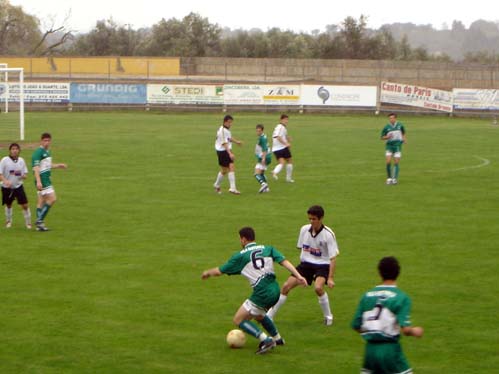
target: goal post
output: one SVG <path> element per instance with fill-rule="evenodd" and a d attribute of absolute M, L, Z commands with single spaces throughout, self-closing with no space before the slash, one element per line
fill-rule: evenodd
<path fill-rule="evenodd" d="M 4 75 L 3 76 L 3 85 L 4 89 L 0 92 L 3 97 L 4 95 L 5 107 L 5 113 L 9 113 L 9 102 L 11 99 L 11 92 L 10 88 L 12 80 L 9 81 L 9 73 L 17 74 L 18 78 L 19 92 L 18 96 L 19 106 L 19 133 L 20 139 L 22 142 L 25 138 L 24 103 L 25 99 L 24 94 L 24 68 L 12 68 L 4 67 L 8 64 L 0 64 L 0 76 Z"/>

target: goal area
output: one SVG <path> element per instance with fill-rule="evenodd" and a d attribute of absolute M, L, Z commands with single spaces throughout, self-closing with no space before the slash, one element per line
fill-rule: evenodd
<path fill-rule="evenodd" d="M 24 111 L 24 104 L 25 100 L 24 89 L 24 68 L 9 68 L 5 63 L 0 63 L 0 141 L 23 141 L 25 138 L 24 124 L 25 126 Z"/>

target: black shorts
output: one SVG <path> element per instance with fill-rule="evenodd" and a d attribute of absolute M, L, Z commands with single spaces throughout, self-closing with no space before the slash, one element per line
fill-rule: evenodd
<path fill-rule="evenodd" d="M 233 162 L 230 157 L 228 152 L 226 151 L 217 151 L 218 161 L 219 165 L 223 167 L 229 167 L 230 164 L 233 163 Z"/>
<path fill-rule="evenodd" d="M 273 152 L 277 160 L 282 159 L 280 158 L 289 159 L 292 157 L 291 154 L 291 153 L 288 147 L 285 148 L 278 151 Z"/>
<path fill-rule="evenodd" d="M 311 285 L 314 280 L 318 277 L 324 277 L 327 281 L 329 274 L 329 269 L 330 265 L 327 264 L 323 265 L 313 264 L 305 262 L 301 262 L 296 268 L 301 275 L 307 280 L 308 285 Z"/>
<path fill-rule="evenodd" d="M 2 205 L 11 205 L 14 200 L 17 200 L 18 204 L 22 205 L 28 203 L 27 197 L 24 190 L 24 188 L 21 184 L 21 186 L 15 189 L 6 188 L 2 187 Z"/>

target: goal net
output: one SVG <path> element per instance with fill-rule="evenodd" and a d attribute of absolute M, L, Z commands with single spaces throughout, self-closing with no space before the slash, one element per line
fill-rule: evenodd
<path fill-rule="evenodd" d="M 5 64 L 0 63 L 0 142 L 7 142 L 24 140 L 24 73 L 23 68 L 10 68 Z"/>

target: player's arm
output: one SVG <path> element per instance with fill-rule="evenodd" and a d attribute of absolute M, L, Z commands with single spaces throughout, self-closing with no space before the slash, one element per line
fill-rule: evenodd
<path fill-rule="evenodd" d="M 385 129 L 387 128 L 383 128 L 382 132 L 381 133 L 380 139 L 383 141 L 383 140 L 387 140 L 391 137 L 390 133 Z"/>
<path fill-rule="evenodd" d="M 291 145 L 284 137 L 280 136 L 276 136 L 275 138 L 281 143 L 285 145 L 285 147 L 291 147 Z"/>
<path fill-rule="evenodd" d="M 40 167 L 41 166 L 37 165 L 33 167 L 33 170 L 35 178 L 37 190 L 41 191 L 43 188 L 40 175 Z"/>
<path fill-rule="evenodd" d="M 11 185 L 10 181 L 2 175 L 0 171 L 0 179 L 2 183 L 2 184 L 5 188 L 9 188 Z"/>
<path fill-rule="evenodd" d="M 409 326 L 405 326 L 407 327 L 402 327 L 402 333 L 406 336 L 413 336 L 418 338 L 423 336 L 424 330 L 422 327 L 416 326 L 415 327 Z"/>
<path fill-rule="evenodd" d="M 229 155 L 230 159 L 233 160 L 235 159 L 235 155 L 232 152 L 230 148 L 230 146 L 228 142 L 224 143 L 222 145 L 225 149 Z"/>
<path fill-rule="evenodd" d="M 237 139 L 233 137 L 232 136 L 231 141 L 234 143 L 240 146 L 244 145 L 243 144 L 243 141 Z"/>
<path fill-rule="evenodd" d="M 52 168 L 61 169 L 67 169 L 67 164 L 63 163 L 58 163 L 56 164 L 52 164 Z"/>
<path fill-rule="evenodd" d="M 293 274 L 298 281 L 298 282 L 304 286 L 307 286 L 307 282 L 305 278 L 299 273 L 292 263 L 285 259 L 286 260 L 281 261 L 280 264 L 280 265 L 284 267 Z"/>
<path fill-rule="evenodd" d="M 332 257 L 330 260 L 329 272 L 327 282 L 327 284 L 329 288 L 333 288 L 335 286 L 334 277 L 336 266 L 336 257 Z"/>
<path fill-rule="evenodd" d="M 402 139 L 404 144 L 408 143 L 407 142 L 406 132 L 404 127 L 402 126 L 401 130 L 402 134 Z"/>
<path fill-rule="evenodd" d="M 202 274 L 201 278 L 204 280 L 209 278 L 210 277 L 215 276 L 220 276 L 223 274 L 218 267 L 210 269 L 204 271 Z"/>

